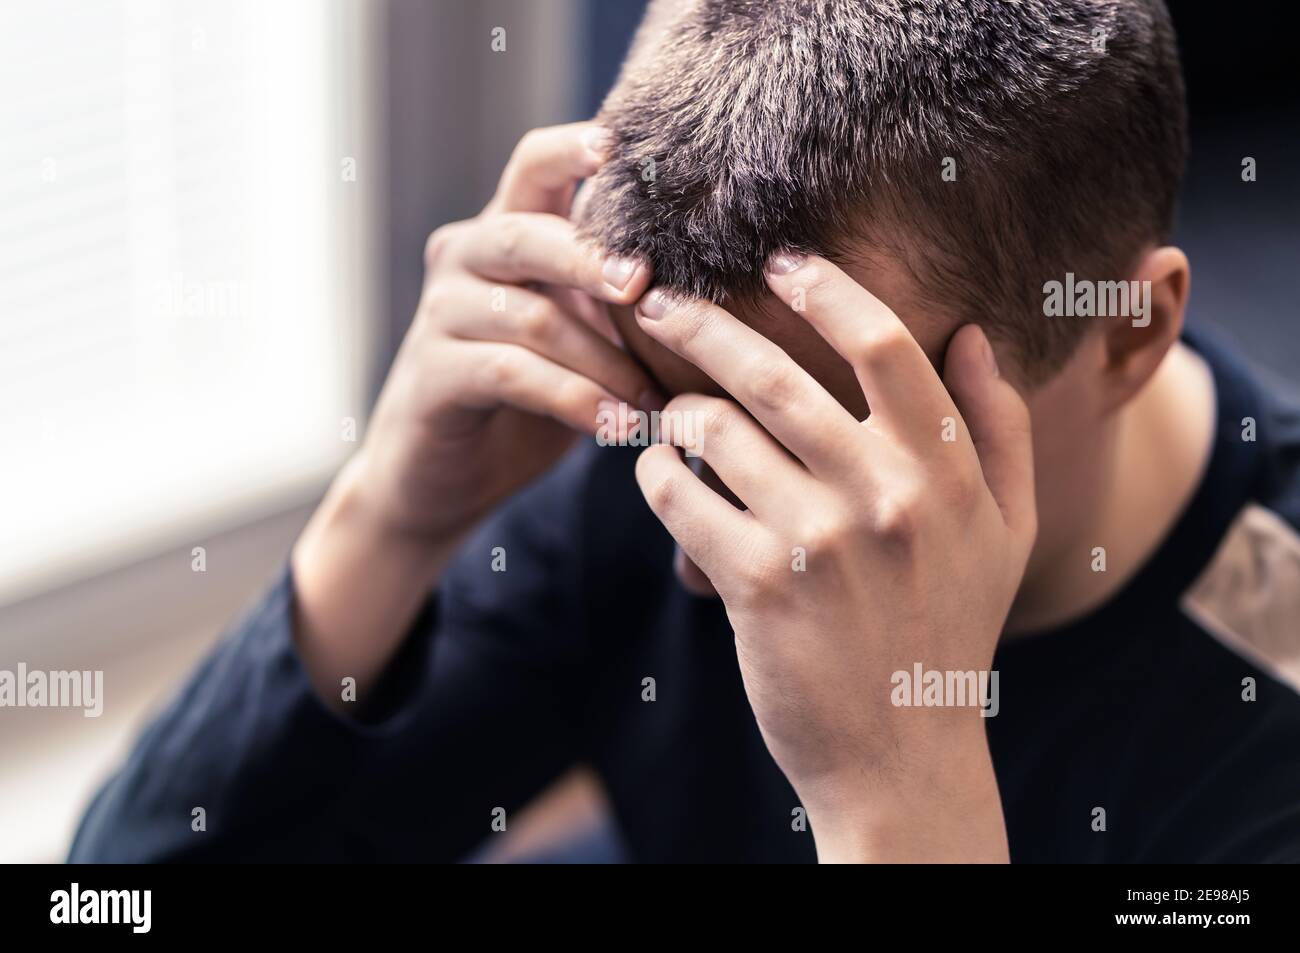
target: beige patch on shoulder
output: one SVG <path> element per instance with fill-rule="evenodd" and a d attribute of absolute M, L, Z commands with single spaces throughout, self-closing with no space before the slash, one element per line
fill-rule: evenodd
<path fill-rule="evenodd" d="M 1300 534 L 1281 517 L 1255 502 L 1246 506 L 1235 519 L 1213 559 L 1181 600 L 1181 609 L 1221 643 L 1300 692 Z"/>

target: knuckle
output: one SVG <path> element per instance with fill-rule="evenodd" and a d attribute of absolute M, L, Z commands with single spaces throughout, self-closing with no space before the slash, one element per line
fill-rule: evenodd
<path fill-rule="evenodd" d="M 752 403 L 761 409 L 773 413 L 780 413 L 786 411 L 796 402 L 798 393 L 798 381 L 792 369 L 784 364 L 764 359 L 756 362 L 745 376 L 747 382 L 747 393 Z"/>
<path fill-rule="evenodd" d="M 446 315 L 452 308 L 453 295 L 450 289 L 444 282 L 439 281 L 430 283 L 422 293 L 421 310 L 430 316 L 439 317 Z"/>
<path fill-rule="evenodd" d="M 649 489 L 649 498 L 652 506 L 659 511 L 668 511 L 680 493 L 675 480 L 671 478 L 660 478 Z"/>
<path fill-rule="evenodd" d="M 918 503 L 910 493 L 901 493 L 883 497 L 875 506 L 871 522 L 872 531 L 877 538 L 893 544 L 910 545 L 918 536 L 920 525 L 920 513 Z"/>
<path fill-rule="evenodd" d="M 526 131 L 519 139 L 512 153 L 512 160 L 521 160 L 537 149 L 544 139 L 546 129 L 538 127 Z"/>
<path fill-rule="evenodd" d="M 511 268 L 517 267 L 522 257 L 526 237 L 522 219 L 516 215 L 507 213 L 497 217 L 495 228 L 496 232 L 497 254 L 502 263 Z"/>
<path fill-rule="evenodd" d="M 680 496 L 681 488 L 677 478 L 670 476 L 661 476 L 651 478 L 645 489 L 645 496 L 652 509 L 658 513 L 664 513 L 669 511 L 673 508 Z"/>
<path fill-rule="evenodd" d="M 744 604 L 754 606 L 772 602 L 784 592 L 790 581 L 788 575 L 789 567 L 786 560 L 764 553 L 751 553 L 736 570 L 733 585 L 735 599 Z"/>
<path fill-rule="evenodd" d="M 682 409 L 684 414 L 696 416 L 697 429 L 705 439 L 721 442 L 731 435 L 740 423 L 740 412 L 738 407 L 730 401 L 717 398 L 710 398 Z"/>
<path fill-rule="evenodd" d="M 521 369 L 519 362 L 514 351 L 508 348 L 496 352 L 486 360 L 481 370 L 482 379 L 485 387 L 492 392 L 508 392 L 518 381 Z"/>
<path fill-rule="evenodd" d="M 575 377 L 570 377 L 559 383 L 554 392 L 553 396 L 556 406 L 576 413 L 585 408 L 594 407 L 598 399 L 597 394 L 597 388 L 583 379 Z"/>
<path fill-rule="evenodd" d="M 570 379 L 556 386 L 550 397 L 555 406 L 565 413 L 571 413 L 572 417 L 589 416 L 591 420 L 597 419 L 593 409 L 599 398 L 594 387 L 583 381 Z"/>
<path fill-rule="evenodd" d="M 524 340 L 533 343 L 542 343 L 548 339 L 552 330 L 554 321 L 553 307 L 548 300 L 531 300 L 518 309 L 514 317 L 514 328 L 517 335 Z"/>
<path fill-rule="evenodd" d="M 891 326 L 864 332 L 855 349 L 859 361 L 869 367 L 883 367 L 896 362 L 913 346 L 907 331 L 900 326 Z"/>
<path fill-rule="evenodd" d="M 424 250 L 424 262 L 427 268 L 431 268 L 446 256 L 447 249 L 452 240 L 454 233 L 454 225 L 443 225 L 434 230 L 427 238 Z"/>
<path fill-rule="evenodd" d="M 834 516 L 821 516 L 804 521 L 798 534 L 798 539 L 794 545 L 803 546 L 809 553 L 820 553 L 835 549 L 841 542 L 846 534 L 847 528 L 843 522 Z"/>

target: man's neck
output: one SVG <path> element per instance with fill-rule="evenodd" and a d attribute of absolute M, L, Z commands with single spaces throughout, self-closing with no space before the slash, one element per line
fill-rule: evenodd
<path fill-rule="evenodd" d="M 1111 599 L 1158 549 L 1193 496 L 1208 463 L 1215 430 L 1215 395 L 1212 375 L 1202 358 L 1181 342 L 1176 344 L 1144 390 L 1115 418 L 1109 452 L 1102 476 L 1106 490 L 1098 495 L 1090 513 L 1080 514 L 1079 531 L 1055 551 L 1065 556 L 1031 567 L 1007 623 L 1004 639 L 1057 627 L 1084 615 Z M 1094 549 L 1104 541 L 1104 571 L 1099 571 Z"/>

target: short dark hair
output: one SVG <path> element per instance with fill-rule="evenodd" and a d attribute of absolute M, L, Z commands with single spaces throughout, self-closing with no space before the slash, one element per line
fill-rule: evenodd
<path fill-rule="evenodd" d="M 584 232 L 612 251 L 648 257 L 660 287 L 717 301 L 751 298 L 763 289 L 761 270 L 770 253 L 785 246 L 838 258 L 885 253 L 911 271 L 923 302 L 979 324 L 1014 348 L 1030 376 L 1046 376 L 1071 354 L 1086 322 L 1043 317 L 1043 284 L 1067 272 L 1096 280 L 1126 277 L 1144 246 L 1168 240 L 1186 152 L 1184 93 L 1176 42 L 1163 0 L 656 0 L 598 119 L 613 131 L 611 160 L 595 179 L 581 214 Z"/>

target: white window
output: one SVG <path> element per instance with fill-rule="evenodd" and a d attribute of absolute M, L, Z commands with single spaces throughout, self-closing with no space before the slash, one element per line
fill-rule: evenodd
<path fill-rule="evenodd" d="M 370 293 L 369 194 L 375 178 L 360 88 L 366 76 L 357 5 L 326 0 L 43 0 L 0 5 L 0 440 L 0 604 L 132 555 L 184 544 L 204 529 L 274 508 L 313 491 L 351 450 L 363 424 L 370 329 L 380 324 Z"/>

